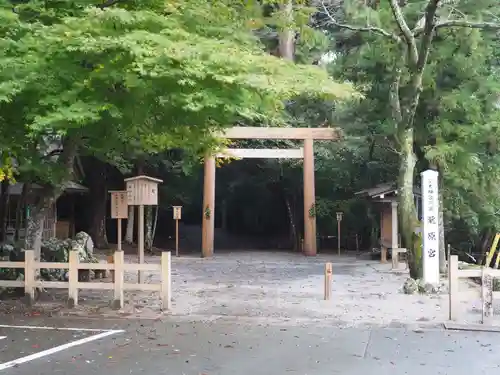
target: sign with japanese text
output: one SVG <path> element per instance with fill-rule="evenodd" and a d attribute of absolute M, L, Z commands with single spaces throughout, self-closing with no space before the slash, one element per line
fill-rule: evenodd
<path fill-rule="evenodd" d="M 173 219 L 176 220 L 180 220 L 181 218 L 181 214 L 182 206 L 173 206 Z"/>
<path fill-rule="evenodd" d="M 427 170 L 421 173 L 422 209 L 422 222 L 423 266 L 423 279 L 425 283 L 438 284 L 440 280 L 439 275 L 439 219 L 438 176 L 438 172 L 433 170 Z"/>
<path fill-rule="evenodd" d="M 127 191 L 111 191 L 111 217 L 115 219 L 124 219 L 128 218 Z"/>

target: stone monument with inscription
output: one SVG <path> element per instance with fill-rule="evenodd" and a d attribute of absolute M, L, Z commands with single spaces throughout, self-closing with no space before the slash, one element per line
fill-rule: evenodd
<path fill-rule="evenodd" d="M 438 172 L 433 170 L 427 170 L 421 173 L 422 209 L 422 241 L 423 247 L 422 251 L 423 271 L 423 281 L 434 285 L 439 284 L 440 280 L 439 265 L 439 220 L 438 222 L 439 212 L 438 185 Z"/>

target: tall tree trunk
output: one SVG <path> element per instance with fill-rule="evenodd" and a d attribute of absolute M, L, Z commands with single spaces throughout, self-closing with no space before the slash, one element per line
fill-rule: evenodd
<path fill-rule="evenodd" d="M 135 210 L 135 206 L 130 205 L 132 206 L 128 206 L 128 213 L 127 226 L 124 241 L 127 244 L 132 245 L 134 242 L 134 238 Z"/>
<path fill-rule="evenodd" d="M 20 237 L 21 226 L 22 222 L 26 223 L 26 208 L 27 198 L 28 192 L 30 188 L 30 183 L 25 182 L 27 183 L 23 183 L 21 194 L 17 203 L 15 221 L 15 232 L 14 237 L 15 241 L 19 241 Z"/>
<path fill-rule="evenodd" d="M 78 149 L 77 145 L 74 139 L 67 137 L 63 141 L 63 151 L 58 159 L 58 163 L 64 170 L 64 176 L 55 184 L 45 185 L 41 190 L 34 204 L 32 205 L 29 217 L 27 218 L 26 233 L 24 244 L 24 248 L 34 250 L 36 260 L 40 259 L 43 228 L 47 213 L 57 200 L 64 190 L 64 183 L 70 180 L 73 176 L 73 168 L 74 162 Z"/>
<path fill-rule="evenodd" d="M 105 163 L 92 157 L 89 161 L 90 167 L 86 173 L 90 196 L 92 200 L 90 215 L 90 222 L 89 233 L 93 240 L 96 248 L 103 249 L 109 248 L 106 229 L 107 198 L 107 167 Z"/>
<path fill-rule="evenodd" d="M 421 246 L 415 237 L 416 211 L 413 194 L 414 178 L 414 174 L 416 163 L 416 157 L 413 150 L 414 134 L 413 128 L 407 128 L 399 132 L 400 152 L 400 161 L 398 182 L 399 210 L 401 234 L 408 252 L 408 261 L 411 277 L 416 279 L 421 277 L 422 273 L 422 250 Z"/>
<path fill-rule="evenodd" d="M 282 58 L 290 60 L 294 60 L 294 55 L 295 33 L 292 26 L 293 22 L 293 0 L 289 0 L 280 6 L 280 10 L 284 13 L 284 17 L 285 23 L 282 29 L 279 34 L 279 39 L 278 44 L 279 54 Z"/>
<path fill-rule="evenodd" d="M 149 205 L 145 207 L 145 217 L 146 215 L 145 222 L 146 229 L 145 234 L 145 251 L 150 252 L 152 252 L 153 248 L 153 206 Z"/>
<path fill-rule="evenodd" d="M 446 259 L 446 251 L 447 253 L 446 246 L 445 238 L 444 217 L 444 206 L 443 183 L 443 177 L 440 173 L 439 178 L 438 194 L 439 208 L 438 216 L 439 234 L 439 270 L 441 274 L 447 274 Z"/>
<path fill-rule="evenodd" d="M 1 182 L 0 206 L 0 219 L 1 223 L 0 234 L 1 238 L 0 239 L 2 242 L 6 240 L 7 225 L 8 217 L 8 209 L 10 197 L 9 196 L 9 181 L 6 179 Z"/>
<path fill-rule="evenodd" d="M 290 232 L 291 238 L 293 242 L 293 250 L 297 250 L 298 248 L 298 244 L 297 229 L 295 221 L 295 219 L 292 207 L 290 201 L 286 195 L 286 192 L 285 194 L 285 202 L 287 210 L 287 214 L 289 219 L 290 228 Z"/>

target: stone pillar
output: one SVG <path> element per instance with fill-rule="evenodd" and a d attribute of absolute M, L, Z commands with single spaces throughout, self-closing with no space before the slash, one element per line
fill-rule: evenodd
<path fill-rule="evenodd" d="M 304 185 L 304 246 L 303 251 L 305 256 L 313 256 L 317 254 L 316 236 L 315 193 L 314 157 L 313 139 L 304 139 L 304 159 L 303 163 Z M 310 215 L 314 212 L 313 216 Z"/>
<path fill-rule="evenodd" d="M 206 155 L 204 163 L 204 180 L 203 201 L 202 224 L 202 257 L 209 257 L 213 255 L 214 247 L 214 230 L 215 218 L 214 214 L 215 198 L 215 174 L 216 172 L 215 157 L 210 155 Z"/>

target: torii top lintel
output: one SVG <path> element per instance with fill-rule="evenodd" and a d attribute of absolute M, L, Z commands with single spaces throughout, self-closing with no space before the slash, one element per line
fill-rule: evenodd
<path fill-rule="evenodd" d="M 341 129 L 335 128 L 292 128 L 270 127 L 232 127 L 225 131 L 223 137 L 231 139 L 291 139 L 302 140 L 306 139 L 323 140 L 338 140 L 342 137 L 342 133 Z"/>

